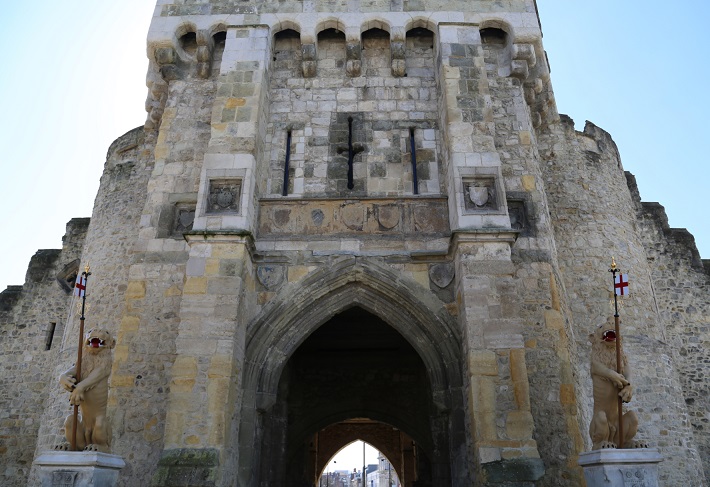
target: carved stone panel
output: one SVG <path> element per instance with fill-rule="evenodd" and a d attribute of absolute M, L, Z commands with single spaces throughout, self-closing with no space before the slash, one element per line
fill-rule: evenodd
<path fill-rule="evenodd" d="M 455 271 L 453 263 L 439 263 L 430 265 L 429 270 L 429 276 L 432 282 L 438 287 L 442 289 L 447 287 L 453 280 L 455 276 Z"/>
<path fill-rule="evenodd" d="M 463 178 L 464 206 L 466 212 L 472 212 L 490 210 L 495 211 L 499 209 L 495 179 L 492 177 L 470 177 Z"/>
<path fill-rule="evenodd" d="M 51 487 L 74 487 L 76 478 L 78 473 L 77 471 L 71 471 L 67 470 L 65 471 L 58 471 L 52 472 L 52 480 Z"/>
<path fill-rule="evenodd" d="M 284 280 L 285 276 L 285 270 L 284 266 L 276 265 L 260 265 L 257 269 L 257 277 L 260 283 L 268 290 L 276 290 Z"/>
<path fill-rule="evenodd" d="M 215 179 L 209 181 L 209 192 L 207 200 L 206 211 L 207 214 L 223 213 L 238 213 L 242 182 L 241 179 Z"/>
<path fill-rule="evenodd" d="M 194 205 L 188 206 L 182 205 L 178 205 L 175 210 L 175 219 L 174 217 L 172 236 L 180 236 L 192 230 L 195 216 L 195 209 Z"/>

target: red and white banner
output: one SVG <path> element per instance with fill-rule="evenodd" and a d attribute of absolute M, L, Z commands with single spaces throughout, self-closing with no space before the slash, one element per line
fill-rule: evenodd
<path fill-rule="evenodd" d="M 80 274 L 77 276 L 74 288 L 74 295 L 80 297 L 84 297 L 86 292 L 86 276 Z"/>
<path fill-rule="evenodd" d="M 617 296 L 625 296 L 629 295 L 629 285 L 628 276 L 624 274 L 620 274 L 616 276 L 615 275 L 614 291 Z"/>

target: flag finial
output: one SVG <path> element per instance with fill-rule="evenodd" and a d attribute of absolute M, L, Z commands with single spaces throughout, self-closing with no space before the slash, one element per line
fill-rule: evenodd
<path fill-rule="evenodd" d="M 612 257 L 611 269 L 614 270 L 616 269 L 617 265 L 613 256 Z"/>

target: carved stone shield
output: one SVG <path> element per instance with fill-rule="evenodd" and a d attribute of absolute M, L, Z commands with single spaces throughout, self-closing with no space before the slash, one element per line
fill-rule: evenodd
<path fill-rule="evenodd" d="M 480 207 L 484 206 L 488 203 L 489 197 L 488 187 L 484 186 L 478 186 L 471 184 L 468 188 L 469 198 L 476 206 Z"/>
<path fill-rule="evenodd" d="M 454 265 L 451 263 L 442 263 L 438 264 L 432 264 L 429 268 L 429 276 L 431 281 L 438 287 L 442 289 L 447 287 L 452 281 L 455 275 Z"/>
<path fill-rule="evenodd" d="M 365 219 L 364 214 L 364 208 L 359 205 L 349 205 L 341 208 L 340 213 L 343 223 L 352 230 L 361 231 L 363 228 Z"/>
<path fill-rule="evenodd" d="M 377 209 L 377 218 L 380 225 L 385 229 L 391 229 L 397 226 L 400 220 L 400 211 L 398 207 L 394 206 L 379 206 Z"/>
<path fill-rule="evenodd" d="M 181 211 L 178 218 L 180 225 L 186 228 L 192 224 L 194 220 L 195 214 L 195 210 L 187 210 L 185 211 Z"/>
<path fill-rule="evenodd" d="M 228 208 L 232 203 L 234 199 L 234 194 L 226 188 L 220 188 L 219 192 L 214 196 L 214 200 L 217 205 L 222 208 Z"/>
<path fill-rule="evenodd" d="M 277 265 L 262 265 L 257 268 L 257 277 L 259 281 L 266 289 L 271 290 L 275 289 L 283 282 L 285 275 L 285 270 L 283 266 Z"/>

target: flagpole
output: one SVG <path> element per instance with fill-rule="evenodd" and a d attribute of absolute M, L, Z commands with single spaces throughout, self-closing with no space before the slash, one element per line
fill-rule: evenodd
<path fill-rule="evenodd" d="M 614 316 L 616 341 L 615 339 L 616 351 L 616 372 L 622 375 L 622 369 L 623 365 L 622 360 L 622 354 L 620 328 L 620 322 L 618 310 L 618 300 L 615 287 L 616 285 L 616 273 L 621 271 L 617 266 L 613 257 L 611 267 L 608 271 L 612 273 L 612 289 L 614 297 L 614 305 L 615 311 Z M 623 448 L 623 423 L 622 419 L 623 413 L 623 401 L 620 395 L 618 397 L 618 439 L 619 437 L 617 448 Z"/>
<path fill-rule="evenodd" d="M 82 353 L 83 349 L 85 313 L 86 289 L 88 278 L 91 274 L 89 271 L 89 265 L 87 265 L 84 272 L 80 273 L 83 280 L 83 291 L 80 287 L 79 291 L 82 297 L 82 303 L 80 321 L 79 339 L 77 355 L 77 361 L 75 367 L 75 386 L 80 382 L 81 378 Z M 70 446 L 72 451 L 76 451 L 77 437 L 78 413 L 79 405 L 75 403 L 73 410 L 73 416 L 71 442 Z M 80 279 L 80 283 L 82 283 L 82 279 Z"/>

